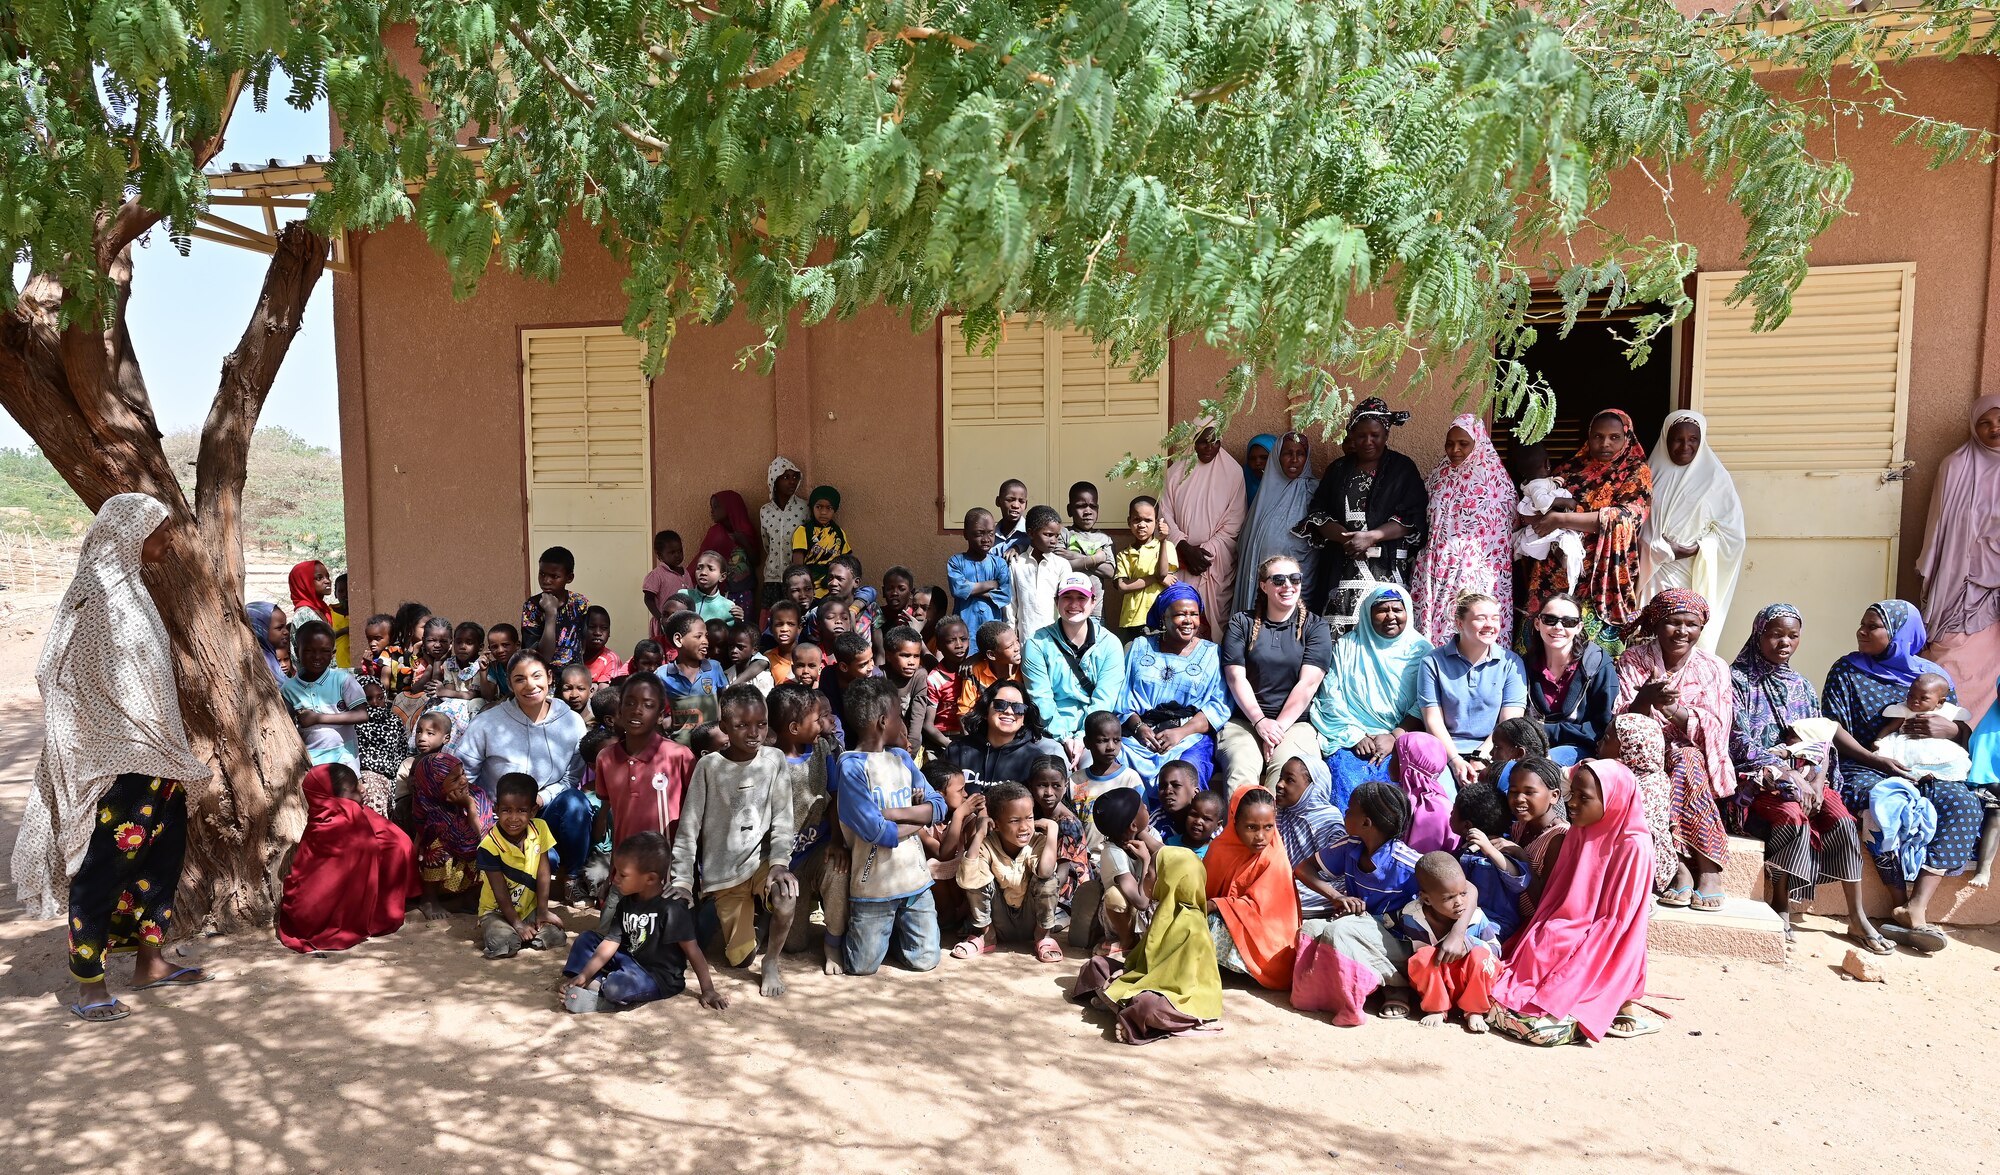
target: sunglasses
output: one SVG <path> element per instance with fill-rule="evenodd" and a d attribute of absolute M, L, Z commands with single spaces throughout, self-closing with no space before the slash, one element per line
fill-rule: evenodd
<path fill-rule="evenodd" d="M 1265 581 L 1275 586 L 1298 586 L 1303 584 L 1304 578 L 1302 574 L 1294 573 L 1279 573 L 1264 577 Z"/>
<path fill-rule="evenodd" d="M 1018 716 L 1025 714 L 1026 704 L 1021 702 L 1001 701 L 995 701 L 990 704 L 990 710 L 997 714 Z"/>
<path fill-rule="evenodd" d="M 1558 626 L 1564 628 L 1576 628 L 1582 623 L 1581 618 L 1544 613 L 1538 616 L 1538 621 L 1545 626 Z"/>

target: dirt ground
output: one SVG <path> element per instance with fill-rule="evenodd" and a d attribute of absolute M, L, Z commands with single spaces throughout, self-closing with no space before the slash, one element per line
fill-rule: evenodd
<path fill-rule="evenodd" d="M 114 965 L 113 985 L 136 1009 L 124 1023 L 91 1027 L 68 1017 L 61 924 L 22 920 L 10 884 L 0 887 L 0 1150 L 18 1171 L 418 1171 L 769 1170 L 1053 1172 L 1070 1170 L 1409 1171 L 1821 1172 L 2000 1169 L 1993 1098 L 2000 1057 L 2000 933 L 1966 930 L 1937 958 L 1889 957 L 1882 985 L 1844 980 L 1832 922 L 1811 919 L 1786 967 L 1654 956 L 1649 985 L 1674 1017 L 1660 1036 L 1550 1051 L 1403 1022 L 1340 1030 L 1268 993 L 1232 987 L 1219 1037 L 1130 1048 L 1113 1043 L 1103 1020 L 1062 1000 L 1078 961 L 1045 967 L 1018 953 L 869 978 L 828 978 L 794 965 L 790 997 L 765 1001 L 739 971 L 720 978 L 733 1006 L 720 1016 L 683 997 L 618 1016 L 565 1016 L 550 994 L 561 962 L 546 954 L 488 963 L 473 946 L 471 918 L 411 926 L 339 956 L 298 957 L 264 934 L 208 938 L 185 947 L 220 976 L 201 988 L 132 995 L 123 991 L 130 964 Z M 40 738 L 31 672 L 38 642 L 0 630 L 0 859 L 8 859 Z"/>

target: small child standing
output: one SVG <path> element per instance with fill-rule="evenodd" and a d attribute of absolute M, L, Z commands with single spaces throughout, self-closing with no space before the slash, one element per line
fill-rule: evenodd
<path fill-rule="evenodd" d="M 809 496 L 810 521 L 796 529 L 791 540 L 793 566 L 806 568 L 811 573 L 815 599 L 826 596 L 826 574 L 834 558 L 851 553 L 851 547 L 837 519 L 841 498 L 838 490 L 828 484 L 814 488 Z"/>
<path fill-rule="evenodd" d="M 1481 912 L 1476 892 L 1455 857 L 1445 851 L 1426 853 L 1416 865 L 1419 897 L 1405 904 L 1398 919 L 1398 931 L 1414 948 L 1407 963 L 1409 981 L 1418 994 L 1424 1027 L 1441 1025 L 1454 1007 L 1464 1014 L 1466 1031 L 1477 1035 L 1488 1031 L 1491 986 L 1499 972 L 1500 936 L 1497 927 Z"/>
<path fill-rule="evenodd" d="M 540 593 L 523 604 L 521 632 L 524 645 L 537 650 L 549 666 L 557 668 L 577 661 L 581 655 L 583 618 L 589 607 L 589 600 L 579 593 L 570 592 L 568 585 L 575 579 L 574 555 L 565 547 L 553 546 L 540 553 L 537 577 Z"/>
<path fill-rule="evenodd" d="M 963 524 L 966 551 L 950 556 L 947 562 L 947 581 L 952 592 L 954 609 L 971 631 L 990 621 L 1003 619 L 1011 597 L 1012 580 L 1004 551 L 996 548 L 997 534 L 994 516 L 984 508 L 975 507 L 966 513 Z"/>
<path fill-rule="evenodd" d="M 665 601 L 691 587 L 691 581 L 683 564 L 684 550 L 682 537 L 674 530 L 661 530 L 654 535 L 653 546 L 655 564 L 643 581 L 642 594 L 648 613 L 652 618 L 651 630 L 656 640 L 660 635 Z"/>
<path fill-rule="evenodd" d="M 478 910 L 484 957 L 491 959 L 514 957 L 522 948 L 551 949 L 560 946 L 567 936 L 550 908 L 551 863 L 549 854 L 556 842 L 547 824 L 535 816 L 537 784 L 532 776 L 510 772 L 497 782 L 494 804 L 494 826 L 479 843 L 475 862 L 482 879 Z"/>
<path fill-rule="evenodd" d="M 1024 517 L 1028 509 L 1028 490 L 1024 482 L 1017 479 L 1008 479 L 1001 484 L 996 494 L 995 505 L 998 512 L 996 520 L 996 545 L 1004 557 L 1026 543 Z"/>
<path fill-rule="evenodd" d="M 830 701 L 834 715 L 843 714 L 845 694 L 855 683 L 880 676 L 873 662 L 873 647 L 868 638 L 858 633 L 850 631 L 841 634 L 833 643 L 834 662 L 822 676 L 819 689 Z M 854 734 L 836 722 L 836 733 L 848 750 L 854 747 Z"/>
<path fill-rule="evenodd" d="M 937 623 L 935 638 L 935 656 L 926 669 L 926 687 L 934 712 L 936 729 L 945 736 L 954 736 L 961 732 L 960 715 L 957 705 L 957 685 L 959 673 L 970 651 L 970 632 L 964 620 L 957 616 L 945 616 Z"/>
<path fill-rule="evenodd" d="M 328 600 L 330 610 L 327 619 L 335 634 L 335 666 L 344 669 L 353 669 L 350 635 L 350 617 L 348 595 L 349 574 L 343 572 L 333 578 L 332 585 L 332 595 Z"/>
<path fill-rule="evenodd" d="M 855 733 L 856 749 L 842 754 L 837 767 L 837 812 L 850 847 L 848 924 L 844 960 L 850 974 L 873 975 L 888 956 L 893 942 L 910 971 L 930 971 L 938 965 L 940 936 L 930 874 L 919 833 L 947 817 L 945 802 L 924 780 L 911 757 L 899 744 L 903 738 L 892 692 L 886 682 L 870 678 L 846 692 L 846 726 Z"/>
<path fill-rule="evenodd" d="M 1025 639 L 1056 621 L 1056 595 L 1062 581 L 1070 572 L 1070 562 L 1060 550 L 1064 529 L 1060 516 L 1051 506 L 1035 506 L 1026 516 L 1024 544 L 1009 555 L 1012 590 L 1007 619 Z"/>
<path fill-rule="evenodd" d="M 685 989 L 685 970 L 691 965 L 698 979 L 701 1006 L 721 1012 L 729 1004 L 716 989 L 696 934 L 692 910 L 687 905 L 663 896 L 669 869 L 669 849 L 663 836 L 647 831 L 621 840 L 613 854 L 612 885 L 620 897 L 598 932 L 581 933 L 569 953 L 562 992 L 566 1010 L 593 1010 L 598 999 L 621 1008 L 672 997 Z M 594 998 L 580 999 L 575 992 L 591 991 Z"/>
<path fill-rule="evenodd" d="M 1529 882 L 1528 869 L 1505 852 L 1513 846 L 1506 838 L 1511 818 L 1505 798 L 1492 786 L 1463 787 L 1454 802 L 1451 819 L 1452 832 L 1460 838 L 1459 864 L 1473 887 L 1479 907 L 1494 926 L 1501 942 L 1509 938 L 1523 925 L 1518 903 Z"/>
<path fill-rule="evenodd" d="M 1178 555 L 1170 536 L 1159 520 L 1159 503 L 1151 496 L 1137 496 L 1128 507 L 1128 528 L 1132 536 L 1132 545 L 1117 554 L 1114 573 L 1121 593 L 1120 633 L 1128 642 L 1143 634 L 1148 616 L 1161 591 L 1178 581 Z"/>
<path fill-rule="evenodd" d="M 659 722 L 666 703 L 666 691 L 657 677 L 634 675 L 621 690 L 612 726 L 617 738 L 599 749 L 594 762 L 595 787 L 604 804 L 598 811 L 593 838 L 600 841 L 614 833 L 614 844 L 641 832 L 657 832 L 671 840 L 676 836 L 688 780 L 695 767 L 695 755 L 686 747 L 659 734 Z"/>
<path fill-rule="evenodd" d="M 994 952 L 1001 941 L 1030 941 L 1038 961 L 1060 964 L 1064 954 L 1053 933 L 1056 916 L 1058 830 L 1052 820 L 1035 818 L 1033 799 L 1022 785 L 1005 781 L 968 803 L 984 802 L 968 833 L 969 846 L 959 861 L 957 884 L 967 895 L 971 912 L 972 935 L 952 948 L 953 958 L 966 959 Z"/>
<path fill-rule="evenodd" d="M 1072 772 L 1070 796 L 1071 806 L 1080 820 L 1090 823 L 1096 798 L 1114 790 L 1130 788 L 1138 795 L 1143 792 L 1143 781 L 1135 770 L 1121 762 L 1119 756 L 1122 746 L 1122 730 L 1117 716 L 1107 711 L 1092 711 L 1083 721 L 1083 745 L 1087 754 L 1085 763 Z"/>
<path fill-rule="evenodd" d="M 979 627 L 976 634 L 978 656 L 966 663 L 958 676 L 955 708 L 959 722 L 975 708 L 979 700 L 992 685 L 1003 680 L 1025 685 L 1021 643 L 1015 629 L 1005 622 L 993 621 Z"/>
<path fill-rule="evenodd" d="M 1063 534 L 1061 548 L 1072 571 L 1091 576 L 1096 586 L 1092 616 L 1102 619 L 1106 580 L 1116 572 L 1112 538 L 1097 528 L 1099 505 L 1098 489 L 1093 482 L 1079 481 L 1070 486 L 1068 504 L 1070 525 Z"/>
<path fill-rule="evenodd" d="M 788 867 L 793 846 L 792 801 L 784 786 L 785 754 L 764 743 L 768 711 L 763 697 L 754 688 L 739 685 L 721 695 L 721 728 L 729 741 L 723 752 L 699 759 L 688 783 L 673 853 L 672 894 L 690 900 L 697 889 L 713 904 L 722 930 L 725 962 L 732 967 L 746 965 L 756 951 L 755 903 L 762 897 L 773 914 L 760 989 L 765 996 L 782 996 L 787 990 L 779 972 L 779 961 L 794 915 L 798 886 Z"/>
<path fill-rule="evenodd" d="M 1910 684 L 1904 703 L 1887 705 L 1882 711 L 1883 723 L 1875 744 L 1877 754 L 1905 765 L 1917 781 L 1931 778 L 1964 782 L 1970 774 L 1971 760 L 1968 750 L 1952 738 L 1913 738 L 1903 732 L 1906 720 L 1917 716 L 1934 716 L 1950 723 L 1968 723 L 1972 718 L 1966 710 L 1947 700 L 1952 687 L 1946 678 L 1936 673 L 1926 672 L 1918 675 Z"/>
<path fill-rule="evenodd" d="M 689 604 L 690 609 L 706 621 L 741 619 L 744 614 L 742 607 L 725 594 L 726 572 L 723 557 L 715 551 L 702 551 L 695 559 L 691 567 L 692 585 L 677 595 Z"/>
<path fill-rule="evenodd" d="M 798 882 L 800 894 L 784 951 L 798 953 L 810 944 L 812 907 L 818 903 L 823 917 L 822 967 L 825 975 L 840 975 L 846 928 L 848 877 L 847 845 L 839 838 L 828 774 L 838 747 L 821 740 L 824 697 L 795 682 L 774 687 L 767 700 L 775 747 L 785 756 L 784 786 L 792 805 L 794 834 L 788 868 Z"/>

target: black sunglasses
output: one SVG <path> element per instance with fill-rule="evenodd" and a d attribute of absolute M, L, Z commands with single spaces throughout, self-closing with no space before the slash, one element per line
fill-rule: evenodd
<path fill-rule="evenodd" d="M 1566 628 L 1577 628 L 1582 622 L 1581 618 L 1542 613 L 1538 617 L 1539 622 L 1545 625 Z"/>
<path fill-rule="evenodd" d="M 1010 715 L 1024 715 L 1027 707 L 1025 703 L 1021 702 L 1001 701 L 995 701 L 990 704 L 990 710 L 995 713 Z"/>
<path fill-rule="evenodd" d="M 1296 573 L 1277 573 L 1265 577 L 1265 582 L 1278 586 L 1294 586 L 1303 584 L 1303 575 Z"/>

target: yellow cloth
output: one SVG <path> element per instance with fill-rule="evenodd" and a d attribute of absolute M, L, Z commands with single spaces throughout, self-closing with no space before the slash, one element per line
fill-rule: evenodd
<path fill-rule="evenodd" d="M 1155 862 L 1154 915 L 1146 934 L 1130 955 L 1127 969 L 1106 988 L 1106 997 L 1122 1003 L 1143 991 L 1157 992 L 1185 1014 L 1207 1021 L 1221 1018 L 1222 990 L 1214 942 L 1210 935 L 1206 914 L 1206 878 L 1203 863 L 1191 850 L 1175 847 L 1161 848 Z"/>
<path fill-rule="evenodd" d="M 1164 588 L 1159 571 L 1159 558 L 1164 540 L 1156 538 L 1146 544 L 1130 547 L 1118 552 L 1115 561 L 1115 575 L 1120 580 L 1145 579 L 1147 585 L 1139 591 L 1122 593 L 1119 625 L 1128 629 L 1144 625 L 1148 613 Z M 1168 571 L 1178 570 L 1179 566 L 1176 550 L 1167 544 L 1166 558 Z"/>
<path fill-rule="evenodd" d="M 488 874 L 495 871 L 501 874 L 517 916 L 524 919 L 536 914 L 536 882 L 541 861 L 555 846 L 555 837 L 545 822 L 538 818 L 533 820 L 519 844 L 507 838 L 496 824 L 480 842 L 475 860 L 480 876 L 480 895 L 478 913 L 482 917 L 497 910 L 498 902 Z"/>
<path fill-rule="evenodd" d="M 336 631 L 334 663 L 337 668 L 352 669 L 350 635 L 348 631 L 349 621 L 348 615 L 337 610 L 329 610 L 328 624 Z"/>

